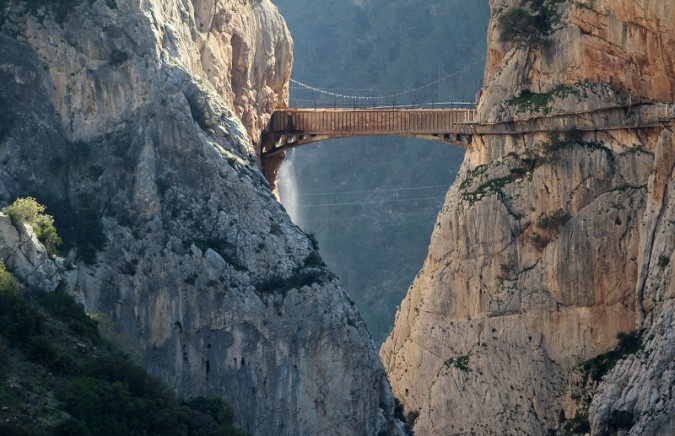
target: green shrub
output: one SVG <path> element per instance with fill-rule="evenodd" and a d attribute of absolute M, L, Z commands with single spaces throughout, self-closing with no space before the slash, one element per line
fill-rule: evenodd
<path fill-rule="evenodd" d="M 570 425 L 569 430 L 574 434 L 584 434 L 589 433 L 591 429 L 589 419 L 588 421 L 588 416 L 582 415 L 577 415 L 569 421 Z"/>
<path fill-rule="evenodd" d="M 61 423 L 54 427 L 52 432 L 54 436 L 90 436 L 91 433 L 84 422 L 71 418 L 69 418 Z"/>
<path fill-rule="evenodd" d="M 524 7 L 516 7 L 509 10 L 499 17 L 498 24 L 499 38 L 500 42 L 507 43 L 514 43 L 521 46 L 539 46 L 543 45 L 545 41 L 545 37 L 552 33 L 554 24 L 560 21 L 560 16 L 557 6 L 565 0 L 533 0 L 527 9 Z"/>
<path fill-rule="evenodd" d="M 5 339 L 9 341 L 9 345 L 13 347 L 18 346 L 28 347 L 31 339 L 35 336 L 43 333 L 44 329 L 44 322 L 42 316 L 12 290 L 7 290 L 0 293 L 0 330 Z"/>
<path fill-rule="evenodd" d="M 30 436 L 30 433 L 27 432 L 13 423 L 8 422 L 6 423 L 0 423 L 0 435 L 21 436 Z"/>
<path fill-rule="evenodd" d="M 305 286 L 310 286 L 315 283 L 322 284 L 329 280 L 333 277 L 331 273 L 324 269 L 310 268 L 306 269 L 298 268 L 288 277 L 275 276 L 256 285 L 256 291 L 263 293 L 284 293 L 292 289 L 299 289 Z"/>
<path fill-rule="evenodd" d="M 304 267 L 307 268 L 321 268 L 326 267 L 325 263 L 317 252 L 311 252 L 305 259 L 303 263 Z"/>
<path fill-rule="evenodd" d="M 17 198 L 12 204 L 3 209 L 3 212 L 8 215 L 15 225 L 26 224 L 31 224 L 39 214 L 41 214 L 45 211 L 45 207 L 41 205 L 32 197 Z"/>
<path fill-rule="evenodd" d="M 642 331 L 632 331 L 634 332 L 624 333 L 622 332 L 617 335 L 618 342 L 616 347 L 612 350 L 606 353 L 599 355 L 583 364 L 582 368 L 586 379 L 589 378 L 594 381 L 600 381 L 604 375 L 608 373 L 616 364 L 620 360 L 631 354 L 633 354 L 640 350 L 642 346 Z"/>
<path fill-rule="evenodd" d="M 467 372 L 469 371 L 468 366 L 470 355 L 465 355 L 454 357 L 447 359 L 444 363 L 445 368 L 449 368 L 453 366 L 462 371 Z"/>
<path fill-rule="evenodd" d="M 19 283 L 13 274 L 12 274 L 6 270 L 4 262 L 0 259 L 0 293 L 14 292 L 19 289 Z"/>
<path fill-rule="evenodd" d="M 521 7 L 511 9 L 500 17 L 498 22 L 499 32 L 499 41 L 505 43 L 511 42 L 524 45 L 527 44 L 537 44 L 541 42 L 542 35 L 546 33 L 550 30 L 550 25 L 538 15 L 534 15 Z"/>
<path fill-rule="evenodd" d="M 2 378 L 15 377 L 21 385 L 36 387 L 36 392 L 46 392 L 48 399 L 17 398 L 18 404 L 7 404 L 11 415 L 29 406 L 41 412 L 40 419 L 30 423 L 0 423 L 0 434 L 14 435 L 33 434 L 74 435 L 219 435 L 246 436 L 245 432 L 233 427 L 234 418 L 231 408 L 224 400 L 217 398 L 196 398 L 179 402 L 169 388 L 146 373 L 126 356 L 112 353 L 105 347 L 97 348 L 97 356 L 90 355 L 81 345 L 84 336 L 96 339 L 100 338 L 96 323 L 87 317 L 80 306 L 64 292 L 44 293 L 8 289 L 0 293 L 0 358 L 9 346 L 16 350 L 22 370 L 17 373 L 15 367 L 3 367 Z M 68 418 L 48 428 L 43 416 L 65 416 L 69 414 Z M 8 384 L 0 382 L 0 398 L 6 398 Z M 76 335 L 65 335 L 64 324 L 75 330 Z M 47 371 L 31 371 L 35 364 L 42 367 Z M 7 374 L 3 373 L 6 368 L 11 371 Z"/>
<path fill-rule="evenodd" d="M 240 430 L 233 428 L 234 416 L 228 404 L 220 398 L 192 398 L 179 403 L 172 392 L 156 379 L 150 376 L 124 356 L 113 355 L 94 359 L 83 371 L 83 375 L 66 384 L 57 394 L 57 398 L 63 403 L 65 411 L 86 427 L 80 428 L 81 434 L 134 434 L 157 435 L 223 435 L 242 436 L 246 434 Z M 63 422 L 59 427 L 67 424 Z"/>
<path fill-rule="evenodd" d="M 98 322 L 87 315 L 81 306 L 68 294 L 65 291 L 58 290 L 48 293 L 38 293 L 37 298 L 41 305 L 58 317 L 65 320 L 71 330 L 81 336 L 88 338 L 95 345 L 100 345 L 102 342 L 98 328 Z"/>
<path fill-rule="evenodd" d="M 26 224 L 31 225 L 37 238 L 45 247 L 48 253 L 53 256 L 57 253 L 57 248 L 62 242 L 54 225 L 54 219 L 52 216 L 45 214 L 46 207 L 38 202 L 32 197 L 17 198 L 12 204 L 3 209 L 3 212 L 8 215 L 15 225 Z"/>
<path fill-rule="evenodd" d="M 53 12 L 55 20 L 60 23 L 66 19 L 68 15 L 76 6 L 82 2 L 82 0 L 23 0 L 27 5 L 29 9 L 32 13 L 36 13 L 40 7 L 45 7 Z"/>
<path fill-rule="evenodd" d="M 234 413 L 229 405 L 223 399 L 214 397 L 209 398 L 205 397 L 198 397 L 183 401 L 182 404 L 190 409 L 200 413 L 213 419 L 216 424 L 230 426 L 234 424 Z"/>
<path fill-rule="evenodd" d="M 628 333 L 621 332 L 617 334 L 618 343 L 615 350 L 622 355 L 622 357 L 629 354 L 633 354 L 640 350 L 642 343 L 642 331 L 633 331 Z"/>
<path fill-rule="evenodd" d="M 319 251 L 319 243 L 317 238 L 315 234 L 313 233 L 308 233 L 306 234 L 312 245 L 315 251 Z"/>
<path fill-rule="evenodd" d="M 670 258 L 668 256 L 663 255 L 659 256 L 659 257 L 656 265 L 662 268 L 666 267 L 670 262 Z"/>

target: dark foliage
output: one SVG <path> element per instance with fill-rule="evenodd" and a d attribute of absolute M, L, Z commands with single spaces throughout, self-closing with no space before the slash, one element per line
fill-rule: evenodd
<path fill-rule="evenodd" d="M 562 209 L 559 209 L 552 214 L 544 216 L 540 218 L 537 222 L 537 227 L 546 230 L 555 230 L 559 228 L 565 224 L 572 216 L 566 211 Z"/>
<path fill-rule="evenodd" d="M 67 320 L 67 325 L 71 328 L 73 332 L 81 336 L 87 337 L 93 344 L 100 345 L 102 342 L 98 328 L 97 321 L 87 316 L 80 305 L 69 295 L 60 289 L 54 292 L 38 294 L 37 298 L 44 307 L 58 317 Z"/>
<path fill-rule="evenodd" d="M 326 266 L 320 255 L 316 252 L 311 252 L 305 259 L 303 264 L 305 268 L 322 268 L 326 267 Z"/>
<path fill-rule="evenodd" d="M 608 425 L 608 431 L 615 432 L 619 430 L 627 430 L 633 427 L 635 420 L 633 413 L 626 411 L 618 410 L 614 410 L 611 412 L 610 419 Z"/>
<path fill-rule="evenodd" d="M 576 415 L 575 417 L 568 421 L 568 423 L 564 428 L 568 429 L 571 433 L 576 434 L 585 434 L 590 432 L 590 423 L 587 416 L 583 415 Z"/>
<path fill-rule="evenodd" d="M 662 267 L 662 268 L 667 266 L 670 262 L 670 258 L 668 256 L 662 255 L 658 257 L 657 266 Z"/>
<path fill-rule="evenodd" d="M 221 435 L 242 436 L 247 433 L 233 427 L 233 412 L 224 400 L 217 398 L 195 398 L 180 402 L 171 390 L 123 355 L 99 347 L 96 357 L 86 353 L 82 344 L 102 345 L 97 323 L 89 318 L 75 301 L 64 292 L 43 293 L 38 291 L 23 292 L 7 289 L 0 292 L 0 330 L 4 342 L 24 356 L 29 364 L 41 366 L 50 373 L 48 386 L 53 386 L 60 404 L 52 405 L 68 413 L 71 417 L 49 429 L 48 434 L 61 435 Z M 31 426 L 22 426 L 20 422 L 5 422 L 0 427 L 0 434 L 16 435 L 35 434 Z M 73 341 L 63 337 L 61 331 L 70 330 L 78 346 L 64 345 L 64 341 Z M 42 383 L 41 379 L 29 383 Z"/>
<path fill-rule="evenodd" d="M 55 20 L 60 23 L 64 21 L 68 15 L 76 6 L 82 2 L 82 0 L 24 0 L 31 12 L 35 13 L 37 9 L 44 6 L 45 7 L 53 12 Z"/>
<path fill-rule="evenodd" d="M 14 123 L 15 117 L 13 113 L 10 109 L 10 107 L 4 99 L 0 96 L 0 142 L 7 136 L 11 129 Z M 0 11 L 2 7 L 0 4 Z"/>
<path fill-rule="evenodd" d="M 620 333 L 617 335 L 618 343 L 614 350 L 596 357 L 584 363 L 583 368 L 586 377 L 594 381 L 600 381 L 604 375 L 608 373 L 615 365 L 620 360 L 631 354 L 633 354 L 640 350 L 642 345 L 640 331 L 635 331 L 628 333 Z"/>
<path fill-rule="evenodd" d="M 402 403 L 397 399 L 399 398 L 395 398 L 395 405 L 394 414 L 395 418 L 396 418 L 404 422 L 406 421 L 406 419 L 404 413 L 404 407 Z"/>
<path fill-rule="evenodd" d="M 544 15 L 534 15 L 523 8 L 512 8 L 499 18 L 499 38 L 500 42 L 511 42 L 519 44 L 525 44 L 536 45 L 541 43 L 544 37 L 550 30 L 550 24 Z"/>
<path fill-rule="evenodd" d="M 305 286 L 310 286 L 315 283 L 320 285 L 336 278 L 327 268 L 320 256 L 315 252 L 311 252 L 305 259 L 302 266 L 296 267 L 291 275 L 287 277 L 278 276 L 272 277 L 256 285 L 257 291 L 263 293 L 284 293 L 292 289 L 299 289 Z"/>
<path fill-rule="evenodd" d="M 545 38 L 552 33 L 554 24 L 560 20 L 559 12 L 557 6 L 565 0 L 535 0 L 530 3 L 529 7 L 516 7 L 509 10 L 500 17 L 498 22 L 499 30 L 499 41 L 506 43 L 513 43 L 524 46 L 544 46 Z"/>
<path fill-rule="evenodd" d="M 30 434 L 21 428 L 12 423 L 0 423 L 0 435 L 17 436 L 30 436 Z M 2 7 L 2 3 L 0 1 L 0 8 Z"/>
<path fill-rule="evenodd" d="M 37 311 L 16 294 L 16 292 L 0 292 L 0 332 L 4 338 L 8 340 L 11 347 L 28 347 L 32 338 L 42 335 L 44 332 L 44 323 L 43 319 Z"/>
<path fill-rule="evenodd" d="M 118 66 L 124 63 L 131 58 L 130 57 L 129 53 L 123 50 L 119 49 L 115 49 L 111 51 L 109 59 L 111 66 Z"/>
<path fill-rule="evenodd" d="M 215 398 L 198 398 L 179 403 L 170 391 L 157 380 L 149 376 L 140 368 L 120 356 L 113 356 L 107 359 L 94 361 L 92 367 L 85 369 L 84 376 L 76 378 L 57 393 L 57 398 L 63 402 L 65 410 L 77 421 L 61 424 L 58 428 L 68 425 L 77 425 L 82 434 L 111 435 L 136 434 L 155 435 L 245 435 L 246 433 L 232 427 L 233 421 L 232 412 L 223 400 Z"/>
<path fill-rule="evenodd" d="M 313 233 L 307 233 L 307 236 L 311 243 L 314 250 L 319 251 L 319 243 L 317 238 L 315 234 Z"/>
<path fill-rule="evenodd" d="M 214 122 L 211 118 L 211 113 L 207 104 L 206 96 L 196 92 L 186 95 L 186 96 L 191 112 L 193 118 L 202 129 L 206 131 L 210 130 L 214 127 Z"/>

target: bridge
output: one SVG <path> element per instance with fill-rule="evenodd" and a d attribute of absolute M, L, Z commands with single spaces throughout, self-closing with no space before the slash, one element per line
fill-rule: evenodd
<path fill-rule="evenodd" d="M 675 111 L 673 103 L 628 100 L 627 104 L 592 108 L 574 112 L 561 112 L 543 111 L 539 114 L 513 112 L 508 118 L 487 122 L 477 119 L 475 91 L 481 88 L 483 62 L 479 61 L 465 68 L 418 87 L 386 94 L 379 90 L 357 90 L 343 91 L 317 88 L 291 79 L 290 109 L 281 109 L 274 112 L 263 134 L 262 141 L 261 159 L 269 158 L 291 148 L 329 139 L 363 136 L 399 136 L 430 140 L 467 148 L 475 137 L 480 144 L 484 136 L 514 136 L 542 133 L 560 134 L 571 131 L 594 132 L 616 130 L 638 130 L 661 128 L 672 128 Z"/>
<path fill-rule="evenodd" d="M 352 108 L 348 109 L 288 109 L 275 111 L 266 130 L 265 147 L 261 157 L 268 157 L 294 147 L 328 139 L 361 136 L 400 136 L 431 140 L 464 147 L 468 145 L 471 139 L 471 129 L 469 125 L 476 116 L 476 108 L 416 108 L 412 109 L 402 108 L 373 108 L 365 109 Z"/>

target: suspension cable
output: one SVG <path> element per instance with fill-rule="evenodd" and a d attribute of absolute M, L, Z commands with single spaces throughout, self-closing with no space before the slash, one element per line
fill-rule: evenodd
<path fill-rule="evenodd" d="M 290 79 L 291 82 L 299 87 L 326 95 L 332 97 L 353 100 L 384 100 L 398 97 L 425 89 L 446 81 L 456 76 L 467 72 L 472 68 L 485 63 L 485 58 L 481 58 L 460 70 L 455 71 L 433 81 L 420 86 L 387 95 L 375 96 L 370 96 L 348 95 L 337 93 L 329 90 L 316 87 L 301 82 L 294 79 Z"/>

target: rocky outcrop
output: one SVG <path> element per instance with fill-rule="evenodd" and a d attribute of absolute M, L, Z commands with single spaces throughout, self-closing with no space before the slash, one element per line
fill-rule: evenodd
<path fill-rule="evenodd" d="M 60 287 L 69 292 L 74 291 L 77 275 L 76 268 L 61 258 L 50 259 L 44 247 L 37 239 L 30 225 L 15 225 L 8 216 L 0 213 L 0 259 L 6 267 L 20 277 L 27 285 L 47 291 L 53 291 Z"/>
<path fill-rule="evenodd" d="M 657 121 L 671 112 L 666 104 L 675 101 L 674 82 L 672 75 L 675 7 L 656 1 L 587 1 L 579 2 L 494 0 L 486 75 L 488 83 L 479 107 L 480 122 L 511 134 L 476 136 L 436 223 L 427 260 L 398 312 L 395 328 L 380 352 L 396 394 L 417 419 L 414 428 L 418 434 L 545 434 L 550 430 L 593 429 L 592 434 L 622 430 L 634 434 L 668 434 L 672 427 L 674 402 L 672 398 L 673 353 L 671 256 L 674 249 L 670 198 L 673 182 L 671 127 L 661 127 Z M 598 356 L 617 347 L 617 333 L 643 330 L 642 349 L 590 375 Z M 516 22 L 540 26 L 540 35 L 503 34 L 504 16 L 517 9 L 531 17 L 546 15 L 548 19 Z M 634 129 L 637 112 L 656 122 Z M 595 132 L 594 126 L 609 127 Z"/>
<path fill-rule="evenodd" d="M 273 108 L 285 105 L 292 46 L 283 20 L 269 0 L 184 1 L 100 0 L 93 2 L 46 2 L 47 6 L 31 10 L 20 2 L 6 2 L 0 39 L 0 200 L 4 205 L 19 196 L 33 195 L 54 215 L 68 255 L 78 265 L 75 290 L 90 312 L 110 321 L 110 334 L 152 373 L 160 377 L 181 396 L 224 395 L 233 406 L 238 424 L 253 434 L 374 434 L 394 431 L 393 398 L 372 341 L 352 301 L 320 259 L 307 237 L 293 224 L 274 197 L 257 166 L 255 145 L 249 138 L 256 138 Z"/>

